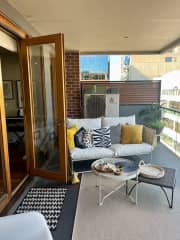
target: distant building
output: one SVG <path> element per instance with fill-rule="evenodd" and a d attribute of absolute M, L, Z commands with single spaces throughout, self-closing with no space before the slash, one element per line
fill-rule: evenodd
<path fill-rule="evenodd" d="M 165 53 L 167 54 L 151 55 L 131 55 L 131 63 L 129 69 L 129 80 L 151 80 L 159 78 L 163 75 L 169 72 L 180 69 L 180 56 L 175 53 Z"/>

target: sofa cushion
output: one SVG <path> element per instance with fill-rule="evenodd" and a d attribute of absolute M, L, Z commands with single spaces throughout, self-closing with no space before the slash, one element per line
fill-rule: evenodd
<path fill-rule="evenodd" d="M 74 137 L 75 145 L 77 147 L 82 148 L 86 148 L 86 145 L 85 145 L 83 140 L 85 131 L 86 131 L 85 128 L 81 127 L 76 133 Z"/>
<path fill-rule="evenodd" d="M 124 144 L 138 144 L 142 143 L 143 127 L 143 125 L 122 125 L 121 130 L 121 143 Z"/>
<path fill-rule="evenodd" d="M 119 124 L 115 126 L 111 126 L 110 128 L 110 132 L 111 144 L 113 144 L 120 143 L 121 135 L 121 125 Z"/>
<path fill-rule="evenodd" d="M 92 148 L 94 146 L 93 143 L 93 139 L 92 130 L 88 129 L 90 130 L 85 130 L 83 137 L 83 142 L 86 148 Z"/>
<path fill-rule="evenodd" d="M 91 148 L 84 148 L 86 149 L 75 148 L 70 151 L 72 160 L 75 161 L 97 159 L 107 157 L 112 157 L 114 156 L 114 152 L 111 149 L 107 148 L 97 147 L 93 147 Z"/>
<path fill-rule="evenodd" d="M 76 125 L 79 127 L 77 128 L 84 127 L 86 129 L 101 128 L 101 118 L 91 118 L 93 119 L 89 118 L 79 119 L 74 119 L 68 118 L 67 121 L 67 126 L 68 128 L 74 126 L 72 125 Z"/>
<path fill-rule="evenodd" d="M 92 133 L 93 139 L 93 145 L 96 147 L 107 147 L 111 146 L 110 130 L 110 128 L 100 128 L 96 129 L 93 129 Z"/>
<path fill-rule="evenodd" d="M 116 157 L 124 156 L 137 155 L 149 154 L 153 150 L 153 146 L 149 145 L 151 144 L 144 143 L 140 143 L 142 144 L 115 144 L 111 145 L 110 149 L 113 150 Z"/>
<path fill-rule="evenodd" d="M 75 134 L 76 133 L 78 129 L 77 126 L 73 126 L 73 127 L 67 129 L 67 139 L 69 147 L 70 150 L 74 148 L 75 146 L 74 138 Z"/>
<path fill-rule="evenodd" d="M 135 119 L 135 115 L 130 115 L 132 116 L 114 117 L 103 117 L 102 120 L 102 127 L 107 127 L 114 126 L 118 124 L 129 124 L 134 125 L 136 123 Z"/>

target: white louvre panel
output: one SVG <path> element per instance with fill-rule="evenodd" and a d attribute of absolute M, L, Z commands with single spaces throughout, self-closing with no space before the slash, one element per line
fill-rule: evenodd
<path fill-rule="evenodd" d="M 8 50 L 13 52 L 17 52 L 17 44 L 16 40 L 11 37 L 7 34 L 2 31 L 0 31 L 0 47 L 2 47 Z"/>
<path fill-rule="evenodd" d="M 118 117 L 119 115 L 119 94 L 85 94 L 84 97 L 84 117 L 87 118 L 92 118 L 105 116 L 108 117 Z"/>
<path fill-rule="evenodd" d="M 119 94 L 106 94 L 106 115 L 104 116 L 109 117 L 119 117 Z"/>

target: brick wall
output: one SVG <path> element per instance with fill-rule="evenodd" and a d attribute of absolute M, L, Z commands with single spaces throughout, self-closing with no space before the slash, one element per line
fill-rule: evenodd
<path fill-rule="evenodd" d="M 81 116 L 80 101 L 80 74 L 79 55 L 79 51 L 68 51 L 66 52 L 65 53 L 65 75 L 66 87 L 67 107 L 67 117 L 74 118 L 78 118 Z"/>

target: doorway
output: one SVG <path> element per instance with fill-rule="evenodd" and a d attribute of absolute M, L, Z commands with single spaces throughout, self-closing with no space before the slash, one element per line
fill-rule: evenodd
<path fill-rule="evenodd" d="M 0 210 L 8 203 L 17 190 L 27 178 L 28 174 L 57 180 L 64 182 L 68 182 L 68 164 L 66 136 L 66 115 L 64 69 L 64 38 L 63 34 L 57 34 L 32 38 L 24 36 L 22 40 L 0 29 L 0 142 L 1 146 L 0 163 Z"/>
<path fill-rule="evenodd" d="M 12 191 L 16 189 L 16 188 L 22 181 L 26 177 L 27 173 L 27 166 L 25 150 L 24 125 L 24 120 L 23 113 L 21 84 L 20 69 L 18 51 L 11 51 L 5 48 L 0 47 L 0 54 L 1 64 L 0 68 L 2 79 L 2 83 L 4 96 L 5 114 L 7 134 L 8 144 L 9 161 L 11 182 Z M 2 175 L 1 175 L 0 184 L 2 181 Z"/>

